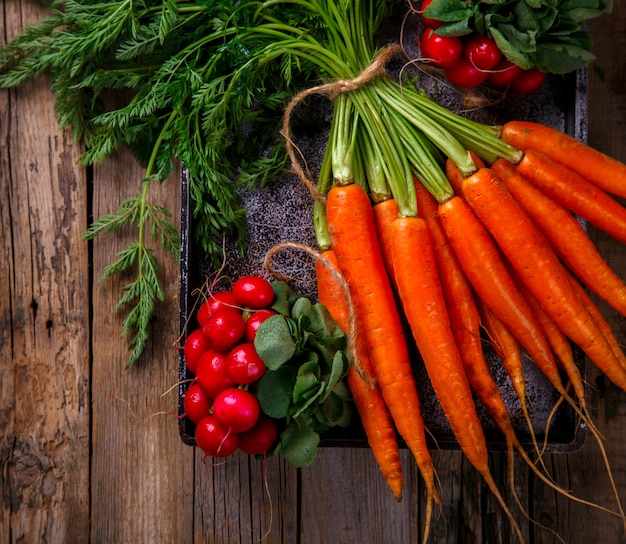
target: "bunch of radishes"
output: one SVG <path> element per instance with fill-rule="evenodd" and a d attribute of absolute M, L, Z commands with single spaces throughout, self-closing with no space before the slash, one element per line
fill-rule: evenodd
<path fill-rule="evenodd" d="M 184 397 L 185 416 L 195 424 L 195 439 L 198 446 L 207 456 L 228 457 L 238 449 L 249 454 L 264 454 L 275 444 L 278 432 L 276 422 L 261 411 L 258 399 L 248 388 L 263 376 L 267 367 L 254 348 L 254 337 L 260 324 L 276 312 L 270 308 L 275 296 L 272 285 L 264 277 L 248 275 L 237 279 L 230 290 L 211 293 L 198 309 L 197 315 L 198 327 L 189 334 L 184 345 L 184 356 L 187 369 L 196 376 Z"/>
<path fill-rule="evenodd" d="M 535 67 L 523 69 L 508 60 L 491 37 L 475 32 L 462 36 L 439 36 L 436 31 L 444 22 L 425 16 L 424 11 L 432 0 L 423 0 L 420 12 L 424 28 L 417 40 L 421 53 L 421 60 L 432 66 L 442 70 L 447 80 L 455 86 L 465 89 L 471 89 L 487 83 L 500 88 L 507 88 L 508 92 L 519 95 L 529 94 L 539 89 L 546 79 L 546 74 Z"/>

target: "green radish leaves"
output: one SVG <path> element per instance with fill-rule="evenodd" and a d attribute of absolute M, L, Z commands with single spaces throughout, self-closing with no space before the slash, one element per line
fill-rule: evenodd
<path fill-rule="evenodd" d="M 442 36 L 462 36 L 475 32 L 491 36 L 508 60 L 525 69 L 535 67 L 546 73 L 565 74 L 588 64 L 595 58 L 591 51 L 591 40 L 583 27 L 588 21 L 612 10 L 613 0 L 564 0 L 557 2 L 553 0 L 486 0 L 472 3 L 461 0 L 433 0 L 424 11 L 424 16 L 444 21 L 435 32 Z"/>
<path fill-rule="evenodd" d="M 292 296 L 284 284 L 279 282 L 274 284 L 276 299 L 272 308 L 280 313 L 264 321 L 256 332 L 255 347 L 268 369 L 256 385 L 255 393 L 263 410 L 267 415 L 284 421 L 284 427 L 275 453 L 279 452 L 290 462 L 299 467 L 309 466 L 315 458 L 321 435 L 334 426 L 346 427 L 351 423 L 353 410 L 350 393 L 343 380 L 349 367 L 346 336 L 323 305 L 313 302 L 305 296 Z"/>

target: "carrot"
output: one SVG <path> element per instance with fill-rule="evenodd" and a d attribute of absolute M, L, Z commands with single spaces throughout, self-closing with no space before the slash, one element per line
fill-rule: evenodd
<path fill-rule="evenodd" d="M 614 335 L 612 330 L 609 324 L 604 317 L 587 292 L 583 288 L 579 282 L 570 274 L 570 281 L 578 297 L 587 309 L 590 315 L 604 336 L 611 347 L 623 370 L 626 372 L 626 357 L 622 349 Z"/>
<path fill-rule="evenodd" d="M 544 310 L 564 333 L 581 347 L 592 361 L 612 380 L 622 387 L 626 384 L 626 375 L 612 349 L 573 287 L 569 274 L 537 227 L 516 202 L 502 181 L 490 169 L 482 169 L 475 174 L 465 179 L 463 183 L 463 193 L 478 216 L 492 234 L 513 268 Z M 619 510 L 626 530 L 626 518 L 600 435 L 584 406 L 578 407 L 563 388 L 558 388 L 559 392 L 573 407 L 595 437 L 602 454 Z"/>
<path fill-rule="evenodd" d="M 529 431 L 534 434 L 528 409 L 526 383 L 525 376 L 523 370 L 522 353 L 522 349 L 518 341 L 503 324 L 486 306 L 481 299 L 477 297 L 476 302 L 481 322 L 481 326 L 485 329 L 487 336 L 495 353 L 500 359 L 520 403 L 520 407 L 529 427 Z"/>
<path fill-rule="evenodd" d="M 349 368 L 346 379 L 370 447 L 386 482 L 390 488 L 396 500 L 400 502 L 402 498 L 403 474 L 394 423 L 377 384 L 370 385 L 361 377 L 353 365 Z M 325 250 L 316 262 L 316 276 L 319 301 L 326 306 L 331 315 L 354 344 L 358 363 L 369 377 L 374 374 L 367 347 L 360 334 L 352 331 L 349 305 L 342 287 L 330 270 L 338 271 L 337 258 L 332 250 Z"/>
<path fill-rule="evenodd" d="M 399 217 L 393 222 L 391 237 L 392 243 L 393 265 L 400 299 L 415 340 L 437 398 L 461 449 L 472 465 L 477 469 L 511 520 L 512 525 L 523 542 L 522 534 L 499 491 L 489 469 L 487 445 L 483 429 L 473 403 L 473 399 L 461 356 L 452 331 L 441 285 L 439 280 L 432 243 L 426 222 L 421 217 Z"/>
<path fill-rule="evenodd" d="M 575 172 L 556 162 L 541 153 L 530 150 L 524 153 L 524 157 L 516 166 L 518 172 L 547 195 L 575 213 L 586 219 L 597 227 L 623 243 L 626 243 L 626 208 L 608 194 L 595 186 Z"/>
<path fill-rule="evenodd" d="M 527 181 L 515 168 L 512 163 L 499 158 L 490 168 L 503 180 L 517 201 L 539 227 L 557 254 L 568 267 L 588 288 L 626 317 L 626 285 L 618 275 L 608 265 L 577 219 L 564 207 Z"/>
<path fill-rule="evenodd" d="M 601 368 L 615 384 L 626 391 L 626 377 L 613 351 L 587 310 L 578 298 L 567 277 L 567 271 L 537 227 L 517 203 L 502 181 L 490 169 L 483 169 L 463 181 L 464 194 L 472 208 L 492 235 L 516 272 L 544 310 L 570 339 L 579 345 L 592 361 Z"/>
<path fill-rule="evenodd" d="M 514 385 L 514 388 L 520 399 L 520 405 L 529 428 L 529 433 L 536 452 L 540 453 L 526 402 L 526 389 L 519 344 L 475 296 L 471 287 L 449 243 L 437 214 L 437 202 L 420 184 L 416 184 L 416 191 L 418 208 L 427 225 L 433 245 L 434 255 L 453 334 L 460 353 L 466 375 L 470 384 L 505 438 L 511 462 L 510 483 L 514 490 L 514 476 L 512 459 L 513 449 L 516 449 L 536 475 L 558 492 L 568 494 L 540 471 L 529 457 L 518 438 L 497 384 L 494 380 L 484 355 L 480 333 L 481 321 L 481 311 L 488 315 L 492 333 L 497 326 L 498 345 L 496 349 Z"/>
<path fill-rule="evenodd" d="M 392 222 L 398 215 L 398 207 L 396 202 L 392 197 L 374 204 L 373 208 L 374 212 L 374 218 L 385 265 L 390 276 L 393 280 L 393 265 L 391 256 L 390 241 L 387 235 L 389 229 L 385 226 Z"/>
<path fill-rule="evenodd" d="M 480 298 L 486 306 L 508 329 L 528 352 L 530 356 L 560 394 L 565 394 L 557 365 L 549 346 L 531 309 L 517 288 L 495 243 L 489 233 L 463 198 L 457 196 L 439 205 L 439 214 L 451 244 L 467 277 Z"/>
<path fill-rule="evenodd" d="M 425 221 L 431 238 L 438 276 L 440 281 L 453 335 L 459 350 L 465 373 L 472 387 L 496 424 L 505 436 L 511 448 L 517 441 L 509 415 L 483 353 L 480 331 L 480 318 L 471 286 L 462 270 L 446 236 L 437 214 L 437 202 L 420 183 L 415 184 L 419 214 Z"/>
<path fill-rule="evenodd" d="M 553 160 L 574 171 L 601 189 L 617 196 L 626 197 L 626 165 L 552 127 L 542 124 L 516 120 L 504 124 L 501 137 L 504 141 L 523 151 L 532 150 L 542 152 Z"/>
<path fill-rule="evenodd" d="M 446 176 L 454 190 L 455 194 L 462 195 L 462 189 L 461 185 L 464 177 L 457 165 L 450 158 L 446 159 L 445 170 Z M 470 154 L 477 168 L 478 169 L 484 167 L 485 165 L 482 159 L 477 154 L 470 150 Z"/>
<path fill-rule="evenodd" d="M 577 366 L 574 359 L 572 346 L 568 338 L 547 314 L 527 287 L 520 281 L 518 287 L 530 305 L 545 336 L 553 351 L 557 358 L 557 361 L 566 373 L 572 385 L 581 406 L 585 406 L 585 391 L 583 379 Z"/>
<path fill-rule="evenodd" d="M 356 184 L 333 186 L 327 194 L 326 213 L 331 242 L 341 272 L 347 283 L 357 317 L 363 325 L 363 333 L 370 348 L 370 354 L 377 381 L 397 429 L 415 458 L 426 485 L 429 498 L 427 510 L 429 520 L 433 501 L 440 502 L 434 481 L 435 473 L 432 460 L 427 444 L 420 403 L 408 353 L 408 347 L 377 237 L 371 204 L 365 191 Z"/>

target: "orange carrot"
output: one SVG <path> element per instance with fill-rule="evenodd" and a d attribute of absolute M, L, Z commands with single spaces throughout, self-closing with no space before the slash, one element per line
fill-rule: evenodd
<path fill-rule="evenodd" d="M 357 184 L 334 186 L 328 193 L 326 207 L 328 226 L 332 244 L 340 270 L 348 285 L 354 309 L 363 329 L 377 380 L 398 431 L 413 454 L 425 482 L 429 497 L 429 512 L 432 511 L 432 500 L 439 502 L 434 480 L 435 472 L 431 456 L 427 446 L 426 436 L 417 389 L 411 366 L 406 339 L 377 237 L 371 204 L 365 191 Z"/>
<path fill-rule="evenodd" d="M 518 287 L 526 299 L 533 310 L 540 326 L 557 359 L 563 369 L 566 373 L 572 385 L 581 406 L 585 406 L 585 393 L 584 382 L 579 369 L 574 360 L 573 351 L 571 344 L 568 338 L 546 313 L 536 299 L 523 283 L 519 280 Z"/>
<path fill-rule="evenodd" d="M 432 242 L 435 261 L 452 330 L 463 364 L 464 370 L 469 382 L 494 421 L 505 436 L 510 447 L 517 443 L 510 417 L 484 356 L 480 332 L 480 318 L 471 286 L 462 270 L 446 236 L 437 214 L 437 202 L 432 196 L 419 182 L 415 185 L 419 215 L 425 220 Z"/>
<path fill-rule="evenodd" d="M 565 208 L 526 180 L 511 163 L 500 158 L 490 167 L 504 182 L 517 201 L 539 227 L 557 254 L 568 267 L 588 288 L 626 317 L 626 284 L 608 265 L 577 219 Z"/>
<path fill-rule="evenodd" d="M 393 198 L 380 201 L 373 206 L 375 222 L 384 261 L 389 275 L 393 280 L 393 265 L 391 256 L 390 241 L 387 234 L 389 230 L 386 226 L 398 217 L 398 206 Z"/>
<path fill-rule="evenodd" d="M 456 196 L 439 206 L 439 214 L 451 244 L 468 279 L 483 302 L 519 341 L 559 393 L 565 394 L 555 359 L 530 307 L 517 288 L 495 243 L 489 233 L 463 198 Z"/>
<path fill-rule="evenodd" d="M 456 195 L 462 195 L 462 189 L 461 185 L 464 177 L 457 165 L 452 160 L 448 158 L 445 165 L 445 170 L 446 176 L 452 187 Z M 476 165 L 477 169 L 485 167 L 485 165 L 482 159 L 472 151 L 469 152 Z"/>
<path fill-rule="evenodd" d="M 437 398 L 457 440 L 461 449 L 472 465 L 477 469 L 509 517 L 514 528 L 522 541 L 521 532 L 501 495 L 489 469 L 487 445 L 483 429 L 473 403 L 472 395 L 461 357 L 451 327 L 438 274 L 431 240 L 426 222 L 420 217 L 399 217 L 393 222 L 391 235 L 395 277 L 401 302 Z"/>
<path fill-rule="evenodd" d="M 517 170 L 531 183 L 542 190 L 546 194 L 573 212 L 584 218 L 619 241 L 626 243 L 626 208 L 608 194 L 592 184 L 575 172 L 556 162 L 541 153 L 530 150 L 524 153 L 524 157 L 516 166 Z"/>
<path fill-rule="evenodd" d="M 481 321 L 493 343 L 494 349 L 502 360 L 508 374 L 512 381 L 514 389 L 520 398 L 525 400 L 525 381 L 522 369 L 521 349 L 517 341 L 504 326 L 485 306 L 479 298 L 477 302 L 481 316 Z M 528 458 L 525 452 L 518 450 L 522 458 L 527 461 L 533 473 L 554 490 L 575 501 L 604 511 L 623 518 L 623 513 L 610 510 L 604 507 L 573 495 L 553 482 L 551 478 L 539 470 Z M 537 446 L 529 414 L 525 411 L 525 415 L 531 434 L 531 438 L 536 448 Z M 586 419 L 587 424 L 590 425 L 590 429 L 595 436 L 600 437 L 590 420 Z M 540 454 L 538 462 L 546 469 Z M 607 466 L 610 474 L 610 469 L 607 461 Z"/>
<path fill-rule="evenodd" d="M 532 220 L 525 214 L 501 180 L 490 169 L 481 169 L 475 174 L 465 179 L 463 183 L 463 193 L 478 216 L 492 234 L 513 268 L 544 310 L 567 336 L 577 343 L 588 356 L 613 381 L 623 389 L 626 385 L 626 375 L 612 349 L 573 287 L 569 274 Z M 558 391 L 572 406 L 594 436 L 601 451 L 620 513 L 626 529 L 626 520 L 619 495 L 600 435 L 584 406 L 578 407 L 558 382 L 556 386 Z"/>
<path fill-rule="evenodd" d="M 394 424 L 379 388 L 376 384 L 370 385 L 360 375 L 355 368 L 356 362 L 349 368 L 346 379 L 369 444 L 383 476 L 397 501 L 401 501 L 402 497 L 403 476 L 398 444 Z M 369 376 L 374 374 L 367 347 L 360 334 L 350 330 L 350 310 L 343 288 L 328 268 L 338 272 L 337 260 L 332 249 L 322 252 L 320 259 L 316 261 L 316 275 L 319 301 L 326 306 L 331 315 L 354 344 L 358 363 L 363 369 L 364 373 Z"/>
<path fill-rule="evenodd" d="M 503 127 L 501 138 L 506 142 L 523 151 L 533 150 L 541 152 L 557 162 L 576 172 L 598 187 L 605 191 L 621 197 L 626 197 L 626 165 L 577 140 L 561 131 L 543 124 L 517 120 L 506 123 Z"/>
<path fill-rule="evenodd" d="M 544 310 L 567 336 L 580 346 L 592 361 L 601 368 L 616 385 L 626 390 L 626 377 L 610 346 L 585 307 L 579 300 L 566 275 L 567 271 L 537 227 L 517 203 L 502 181 L 490 169 L 482 169 L 477 173 L 465 179 L 463 183 L 464 194 L 472 208 L 492 235 L 514 269 Z"/>
<path fill-rule="evenodd" d="M 495 353 L 500 358 L 505 371 L 509 377 L 513 388 L 519 399 L 521 408 L 531 432 L 533 431 L 528 410 L 527 398 L 526 381 L 523 370 L 522 355 L 522 350 L 518 341 L 503 324 L 486 306 L 478 297 L 476 301 L 482 325 L 486 332 Z"/>
<path fill-rule="evenodd" d="M 432 245 L 426 224 L 420 217 L 399 217 L 392 225 L 392 248 L 400 299 L 435 392 L 462 450 L 473 464 L 482 466 L 487 464 L 487 448 L 481 424 L 474 410 L 472 397 L 459 352 L 453 336 L 438 276 Z"/>
<path fill-rule="evenodd" d="M 611 347 L 623 370 L 626 372 L 626 357 L 622 349 L 614 335 L 612 330 L 609 324 L 604 317 L 589 295 L 577 280 L 570 274 L 570 281 L 579 299 L 588 310 L 590 315 L 604 336 Z"/>

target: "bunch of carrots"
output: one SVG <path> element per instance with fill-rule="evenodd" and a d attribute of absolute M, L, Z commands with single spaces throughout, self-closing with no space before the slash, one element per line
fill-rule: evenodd
<path fill-rule="evenodd" d="M 500 356 L 524 411 L 527 415 L 525 383 L 520 357 L 523 350 L 537 364 L 565 403 L 569 403 L 599 442 L 610 475 L 609 463 L 586 406 L 582 378 L 571 351 L 574 343 L 617 385 L 626 391 L 626 361 L 616 339 L 580 282 L 624 313 L 624 283 L 607 267 L 573 213 L 626 242 L 626 212 L 611 195 L 626 196 L 626 167 L 545 126 L 514 121 L 500 128 L 465 119 L 430 100 L 415 87 L 392 79 L 385 71 L 386 60 L 401 52 L 399 46 L 375 47 L 375 15 L 383 3 L 370 0 L 330 3 L 323 0 L 300 1 L 328 31 L 323 43 L 301 29 L 276 25 L 275 34 L 287 53 L 317 65 L 322 84 L 297 94 L 286 109 L 283 130 L 294 168 L 315 196 L 314 221 L 319 249 L 317 275 L 319 299 L 351 338 L 353 360 L 347 379 L 373 452 L 394 496 L 400 500 L 403 480 L 396 432 L 411 450 L 426 486 L 428 501 L 424 538 L 426 542 L 434 504 L 440 501 L 411 359 L 412 346 L 418 350 L 439 403 L 462 450 L 499 501 L 521 541 L 523 535 L 489 470 L 487 441 L 474 402 L 475 393 L 506 438 L 510 457 L 517 451 L 542 480 L 561 492 L 540 462 L 540 447 L 535 442 L 539 462 L 530 458 L 515 433 L 507 408 L 486 362 L 480 338 L 484 331 Z M 326 94 L 333 100 L 332 120 L 324 159 L 316 182 L 309 179 L 294 152 L 289 128 L 291 114 L 299 102 L 314 94 Z M 614 513 L 626 520 L 617 491 L 613 485 L 618 507 Z M 404 322 L 409 323 L 412 339 L 405 336 Z M 605 185 L 613 178 L 617 187 Z"/>
<path fill-rule="evenodd" d="M 317 201 L 315 217 L 321 256 L 317 263 L 318 296 L 341 326 L 351 333 L 358 357 L 348 379 L 367 437 L 383 474 L 396 499 L 401 499 L 402 473 L 395 431 L 403 438 L 418 463 L 430 496 L 426 528 L 437 496 L 434 467 L 426 443 L 426 435 L 409 354 L 411 341 L 417 346 L 438 400 L 463 451 L 510 515 L 489 471 L 486 440 L 471 395 L 476 394 L 506 439 L 509 452 L 518 451 L 544 482 L 555 485 L 531 460 L 518 439 L 506 407 L 484 356 L 481 331 L 485 331 L 511 379 L 523 410 L 527 414 L 524 376 L 520 356 L 523 349 L 602 443 L 586 409 L 583 379 L 573 357 L 572 344 L 577 344 L 614 384 L 626 391 L 626 359 L 613 334 L 583 285 L 624 314 L 625 284 L 604 261 L 574 213 L 622 240 L 626 210 L 608 192 L 623 196 L 626 186 L 606 186 L 607 181 L 626 180 L 626 166 L 545 125 L 514 121 L 503 126 L 500 139 L 520 151 L 518 160 L 497 158 L 486 165 L 478 148 L 467 151 L 476 168 L 465 174 L 449 157 L 445 161 L 445 191 L 438 192 L 415 175 L 400 201 L 390 194 L 384 199 L 367 184 L 339 179 L 334 171 L 346 173 L 346 161 L 340 162 L 329 172 L 323 167 L 319 186 L 326 199 Z M 402 323 L 407 319 L 414 338 L 406 339 Z M 373 164 L 363 168 L 365 180 L 371 179 Z M 616 488 L 618 515 L 625 517 Z"/>

